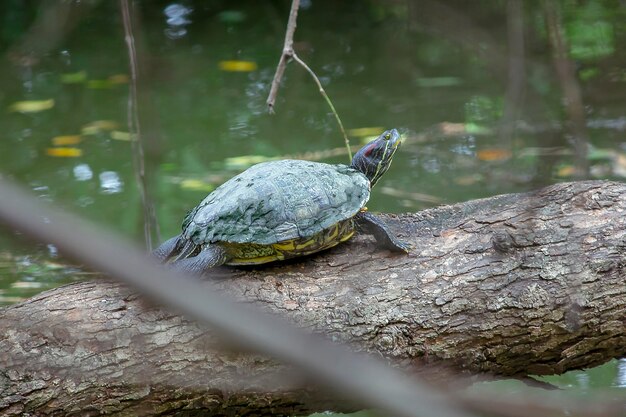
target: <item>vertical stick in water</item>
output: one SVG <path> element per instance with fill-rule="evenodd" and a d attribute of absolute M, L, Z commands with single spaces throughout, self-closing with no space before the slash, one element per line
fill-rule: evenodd
<path fill-rule="evenodd" d="M 120 4 L 123 20 L 126 44 L 128 49 L 131 78 L 130 88 L 128 102 L 128 126 L 131 139 L 134 171 L 138 189 L 140 193 L 144 217 L 144 237 L 146 246 L 149 252 L 152 250 L 153 237 L 159 240 L 159 232 L 155 214 L 154 206 L 149 194 L 147 184 L 145 172 L 144 155 L 137 105 L 137 86 L 138 72 L 137 57 L 134 40 L 130 7 L 127 0 L 120 0 Z"/>

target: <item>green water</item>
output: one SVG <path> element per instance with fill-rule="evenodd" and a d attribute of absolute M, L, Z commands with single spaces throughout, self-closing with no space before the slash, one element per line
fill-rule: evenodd
<path fill-rule="evenodd" d="M 626 173 L 626 7 L 618 1 L 561 2 L 560 27 L 569 46 L 567 50 L 583 108 L 587 155 L 576 155 L 574 121 L 564 106 L 563 80 L 556 73 L 542 3 L 524 2 L 519 11 L 502 1 L 347 2 L 303 0 L 294 44 L 298 54 L 317 73 L 356 145 L 365 138 L 351 129 L 398 127 L 407 137 L 391 168 L 374 191 L 368 207 L 375 211 L 403 212 L 502 193 L 523 191 L 576 177 L 576 169 L 589 165 L 582 177 L 622 180 Z M 145 151 L 148 186 L 163 238 L 177 234 L 183 215 L 211 189 L 242 169 L 240 156 L 269 157 L 322 152 L 343 146 L 334 118 L 309 75 L 294 63 L 289 65 L 279 93 L 274 116 L 267 113 L 265 102 L 282 46 L 289 2 L 137 1 L 135 11 L 134 39 L 138 50 L 139 80 L 138 112 Z M 41 198 L 144 244 L 142 208 L 134 175 L 128 124 L 129 64 L 118 1 L 59 2 L 6 0 L 0 6 L 0 109 L 0 175 L 17 180 Z M 51 245 L 25 243 L 9 228 L 0 233 L 0 304 L 10 304 L 40 291 L 84 276 L 66 267 Z M 625 387 L 626 381 L 624 363 L 613 362 L 595 371 L 563 377 L 562 383 L 586 389 L 590 380 L 601 386 Z M 51 107 L 30 112 L 15 112 L 23 101 L 27 107 Z M 347 156 L 337 156 L 325 161 L 346 162 Z M 62 147 L 52 141 L 80 141 Z M 521 23 L 522 32 L 511 30 L 515 22 Z"/>

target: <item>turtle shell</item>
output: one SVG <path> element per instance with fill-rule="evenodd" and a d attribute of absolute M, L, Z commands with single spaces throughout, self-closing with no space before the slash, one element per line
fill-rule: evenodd
<path fill-rule="evenodd" d="M 370 183 L 364 174 L 346 165 L 334 165 L 298 160 L 282 160 L 258 164 L 227 181 L 210 194 L 194 209 L 188 214 L 183 223 L 183 237 L 198 245 L 220 242 L 269 244 L 313 236 L 341 221 L 355 216 L 368 200 L 370 193 Z"/>

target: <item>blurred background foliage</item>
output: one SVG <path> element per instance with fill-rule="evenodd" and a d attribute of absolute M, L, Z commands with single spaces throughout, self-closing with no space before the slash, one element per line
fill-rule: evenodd
<path fill-rule="evenodd" d="M 352 2 L 302 0 L 294 48 L 319 76 L 356 146 L 389 127 L 401 128 L 406 140 L 391 169 L 373 192 L 370 210 L 402 212 L 502 193 L 525 191 L 559 181 L 588 178 L 623 180 L 626 172 L 626 3 L 618 0 L 488 0 L 477 2 L 458 0 L 373 0 Z M 255 162 L 288 156 L 333 162 L 348 162 L 342 139 L 332 115 L 306 72 L 293 63 L 288 66 L 273 116 L 267 113 L 265 102 L 281 50 L 290 1 L 242 1 L 132 1 L 134 33 L 139 70 L 137 103 L 147 170 L 147 187 L 156 211 L 162 239 L 178 233 L 183 215 L 219 184 Z M 0 4 L 0 124 L 0 175 L 20 181 L 40 197 L 143 243 L 143 212 L 134 173 L 128 120 L 129 62 L 119 3 L 106 1 L 3 0 Z M 28 245 L 4 228 L 0 238 L 0 304 L 11 304 L 35 293 L 88 275 L 63 264 L 52 245 Z M 592 386 L 626 387 L 626 364 L 615 361 L 588 373 L 575 373 L 550 381 L 584 390 Z"/>

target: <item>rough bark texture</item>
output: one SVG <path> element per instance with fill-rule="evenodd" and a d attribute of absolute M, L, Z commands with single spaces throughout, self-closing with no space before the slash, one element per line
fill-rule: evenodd
<path fill-rule="evenodd" d="M 533 193 L 500 196 L 398 216 L 385 216 L 386 222 L 414 247 L 409 256 L 395 255 L 376 249 L 369 237 L 359 237 L 317 256 L 255 269 L 233 269 L 233 278 L 218 281 L 224 292 L 289 317 L 293 322 L 364 350 L 382 355 L 404 368 L 442 383 L 450 375 L 441 369 L 467 374 L 486 373 L 502 376 L 558 373 L 595 365 L 626 354 L 626 286 L 624 280 L 626 236 L 626 185 L 608 182 L 579 182 L 552 186 Z M 209 331 L 149 304 L 121 285 L 103 281 L 77 283 L 46 292 L 22 303 L 0 311 L 0 415 L 83 415 L 107 412 L 121 415 L 188 414 L 204 410 L 208 415 L 242 415 L 300 414 L 318 410 L 350 408 L 342 402 L 303 388 L 305 382 L 272 360 L 219 347 Z"/>

